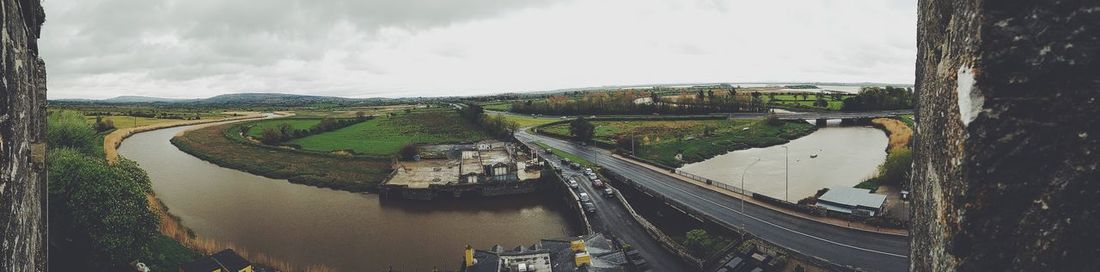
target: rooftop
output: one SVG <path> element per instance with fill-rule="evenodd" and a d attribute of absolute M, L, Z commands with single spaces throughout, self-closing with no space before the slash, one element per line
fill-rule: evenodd
<path fill-rule="evenodd" d="M 817 200 L 823 201 L 850 206 L 859 206 L 873 208 L 878 208 L 882 206 L 886 199 L 887 195 L 877 194 L 873 194 L 870 190 L 857 188 L 845 187 L 835 187 L 830 189 Z"/>

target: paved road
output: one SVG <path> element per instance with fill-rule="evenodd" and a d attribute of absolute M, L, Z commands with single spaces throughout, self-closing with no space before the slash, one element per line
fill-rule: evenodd
<path fill-rule="evenodd" d="M 828 119 L 848 119 L 871 118 L 889 117 L 907 114 L 913 114 L 914 110 L 908 109 L 910 110 L 891 110 L 881 111 L 859 112 L 841 112 L 837 111 L 823 112 L 800 112 L 781 114 L 776 117 L 782 120 L 805 120 Z"/>
<path fill-rule="evenodd" d="M 742 213 L 740 200 L 684 182 L 664 174 L 611 156 L 609 151 L 530 133 L 523 130 L 516 134 L 517 138 L 526 143 L 537 141 L 587 159 L 631 179 L 637 183 L 731 226 L 742 226 L 749 232 L 761 238 L 789 249 L 820 258 L 833 263 L 869 271 L 906 271 L 908 267 L 909 238 L 855 230 L 821 223 L 792 216 L 750 203 L 746 204 Z"/>
<path fill-rule="evenodd" d="M 600 233 L 609 234 L 624 243 L 639 251 L 639 253 L 647 262 L 651 271 L 690 271 L 695 270 L 683 262 L 680 258 L 664 249 L 658 242 L 650 236 L 641 225 L 636 222 L 623 205 L 616 198 L 603 196 L 602 191 L 593 187 L 590 180 L 583 175 L 583 170 L 562 166 L 560 162 L 562 158 L 549 154 L 543 154 L 547 161 L 551 163 L 556 169 L 562 169 L 562 176 L 575 179 L 578 183 L 578 188 L 573 190 L 579 193 L 583 192 L 588 194 L 591 198 L 592 202 L 597 208 L 596 212 L 586 214 L 594 231 Z"/>

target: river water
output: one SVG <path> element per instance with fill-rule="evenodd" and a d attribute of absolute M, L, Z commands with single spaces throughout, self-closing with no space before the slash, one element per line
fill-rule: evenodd
<path fill-rule="evenodd" d="M 542 238 L 560 237 L 578 234 L 579 224 L 568 217 L 565 208 L 550 196 L 531 195 L 501 198 L 423 202 L 391 201 L 381 202 L 377 195 L 346 192 L 300 185 L 225 168 L 203 161 L 180 151 L 169 142 L 170 137 L 190 127 L 177 127 L 136 134 L 123 142 L 119 150 L 120 154 L 139 163 L 149 174 L 155 192 L 168 208 L 199 236 L 229 243 L 253 252 L 260 252 L 299 267 L 320 264 L 342 271 L 382 271 L 391 267 L 403 271 L 454 270 L 460 264 L 463 250 L 467 244 L 480 248 L 487 248 L 495 244 L 510 247 L 529 245 Z"/>
<path fill-rule="evenodd" d="M 884 132 L 876 128 L 855 126 L 840 126 L 830 119 L 829 125 L 803 137 L 791 141 L 785 145 L 734 151 L 700 162 L 684 165 L 680 170 L 737 187 L 741 187 L 741 177 L 744 172 L 744 184 L 748 191 L 759 193 L 784 200 L 785 192 L 785 158 L 789 163 L 789 201 L 793 202 L 815 194 L 818 189 L 837 186 L 851 187 L 874 175 L 879 165 L 885 161 L 888 139 Z M 783 146 L 789 147 L 789 157 L 785 152 Z"/>

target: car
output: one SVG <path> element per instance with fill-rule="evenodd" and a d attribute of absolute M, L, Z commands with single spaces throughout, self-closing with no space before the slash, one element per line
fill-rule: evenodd
<path fill-rule="evenodd" d="M 607 188 L 603 190 L 604 196 L 608 197 L 612 197 L 615 195 L 614 190 L 610 188 Z"/>
<path fill-rule="evenodd" d="M 572 177 L 569 181 L 569 187 L 575 189 L 577 189 L 579 186 L 575 179 L 572 179 Z"/>
<path fill-rule="evenodd" d="M 582 166 L 579 163 L 573 162 L 571 165 L 572 168 L 574 169 L 578 169 Z"/>
<path fill-rule="evenodd" d="M 582 193 L 579 193 L 578 198 L 579 198 L 581 202 L 586 203 L 591 201 L 591 199 L 587 193 Z"/>
<path fill-rule="evenodd" d="M 604 185 L 602 181 L 598 179 L 593 179 L 592 182 L 593 187 L 597 188 L 601 188 L 605 186 Z"/>
<path fill-rule="evenodd" d="M 596 208 L 594 204 L 589 202 L 587 202 L 583 204 L 583 205 L 586 212 L 592 213 L 596 212 Z"/>
<path fill-rule="evenodd" d="M 598 176 L 597 175 L 593 173 L 589 173 L 588 176 L 588 178 L 593 179 L 598 179 Z"/>
<path fill-rule="evenodd" d="M 593 172 L 594 171 L 590 168 L 586 168 L 584 169 L 585 173 L 592 174 Z"/>

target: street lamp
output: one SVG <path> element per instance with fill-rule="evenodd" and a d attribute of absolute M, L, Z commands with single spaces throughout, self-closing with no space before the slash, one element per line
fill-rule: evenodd
<path fill-rule="evenodd" d="M 757 158 L 745 168 L 741 176 L 741 186 L 740 190 L 742 195 L 741 198 L 741 215 L 747 217 L 744 212 L 745 202 L 745 197 L 747 196 L 745 192 L 745 176 L 750 168 L 762 159 Z M 745 221 L 747 220 L 742 220 L 742 236 L 744 236 L 745 228 Z"/>

